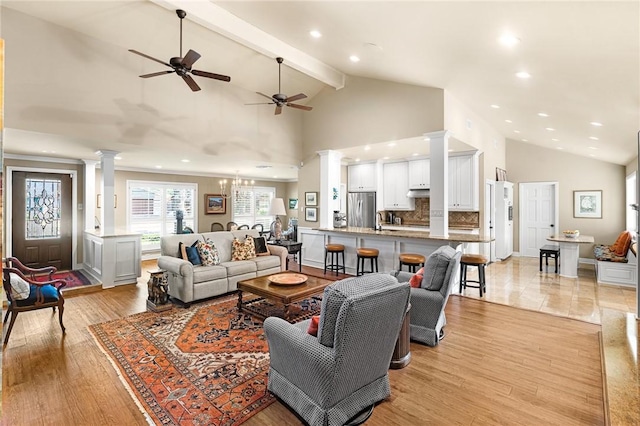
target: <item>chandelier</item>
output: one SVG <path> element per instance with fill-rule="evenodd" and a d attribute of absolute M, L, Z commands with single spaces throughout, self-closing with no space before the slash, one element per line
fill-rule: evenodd
<path fill-rule="evenodd" d="M 252 190 L 255 183 L 255 180 L 244 180 L 239 176 L 239 172 L 237 169 L 235 178 L 230 182 L 230 186 L 228 188 L 228 179 L 219 180 L 221 196 L 226 199 L 230 198 L 233 194 L 237 199 L 239 192 L 243 191 Z"/>

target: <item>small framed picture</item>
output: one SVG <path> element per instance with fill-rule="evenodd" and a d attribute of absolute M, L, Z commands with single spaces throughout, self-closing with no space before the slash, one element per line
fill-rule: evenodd
<path fill-rule="evenodd" d="M 205 194 L 205 214 L 226 214 L 226 199 L 218 194 Z"/>
<path fill-rule="evenodd" d="M 595 190 L 593 191 L 573 191 L 574 195 L 574 218 L 602 218 L 602 190 Z"/>
<path fill-rule="evenodd" d="M 298 203 L 298 199 L 289 199 L 289 209 L 297 209 L 298 207 L 297 208 Z"/>
<path fill-rule="evenodd" d="M 311 222 L 316 222 L 317 220 L 317 208 L 315 207 L 306 207 L 305 210 L 305 220 Z"/>
<path fill-rule="evenodd" d="M 506 170 L 500 168 L 496 168 L 496 181 L 506 181 L 507 179 L 507 174 Z"/>
<path fill-rule="evenodd" d="M 305 192 L 305 204 L 308 206 L 317 206 L 318 204 L 318 199 L 317 201 L 318 193 L 316 192 Z"/>

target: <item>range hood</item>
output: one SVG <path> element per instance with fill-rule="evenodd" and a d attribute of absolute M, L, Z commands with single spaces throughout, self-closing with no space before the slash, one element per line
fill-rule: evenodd
<path fill-rule="evenodd" d="M 430 196 L 430 190 L 428 189 L 413 189 L 408 191 L 407 196 L 409 198 L 429 198 Z"/>

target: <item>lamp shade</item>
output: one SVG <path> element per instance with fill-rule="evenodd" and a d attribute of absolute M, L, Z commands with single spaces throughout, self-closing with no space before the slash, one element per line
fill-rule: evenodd
<path fill-rule="evenodd" d="M 274 215 L 278 216 L 282 215 L 286 215 L 286 212 L 283 199 L 281 198 L 276 198 L 272 199 L 271 204 L 269 210 L 269 215 Z"/>

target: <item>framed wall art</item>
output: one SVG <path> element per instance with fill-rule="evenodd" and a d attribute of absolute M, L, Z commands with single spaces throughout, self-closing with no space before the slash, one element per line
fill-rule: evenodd
<path fill-rule="evenodd" d="M 316 222 L 317 220 L 317 208 L 315 207 L 306 207 L 305 210 L 305 220 L 311 222 Z"/>
<path fill-rule="evenodd" d="M 305 205 L 308 206 L 316 206 L 318 205 L 318 201 L 317 196 L 318 198 L 318 193 L 316 192 L 305 192 Z"/>
<path fill-rule="evenodd" d="M 222 195 L 216 194 L 205 194 L 205 214 L 226 214 L 226 199 Z"/>
<path fill-rule="evenodd" d="M 289 201 L 289 209 L 297 209 L 298 203 L 298 199 L 294 199 L 290 198 Z"/>
<path fill-rule="evenodd" d="M 574 197 L 574 218 L 602 218 L 602 190 L 587 191 L 577 190 L 573 191 Z"/>

